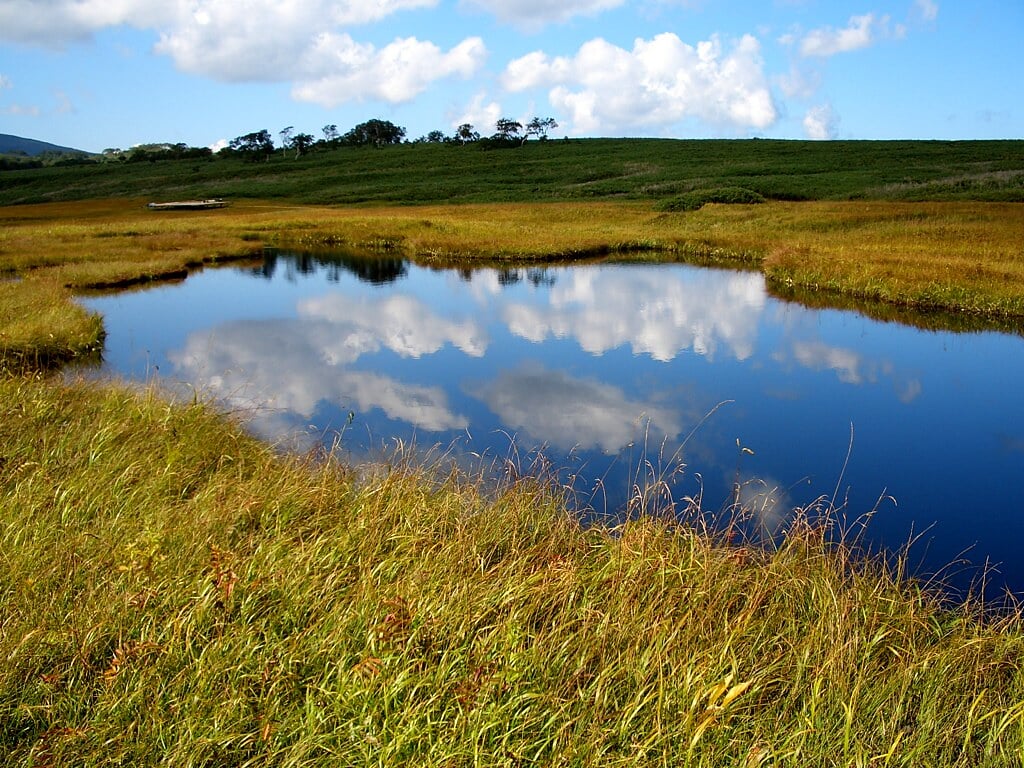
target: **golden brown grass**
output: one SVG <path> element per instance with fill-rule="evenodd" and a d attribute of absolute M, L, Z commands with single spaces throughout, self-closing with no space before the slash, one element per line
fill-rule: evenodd
<path fill-rule="evenodd" d="M 864 562 L 800 516 L 777 549 L 735 546 L 693 525 L 646 516 L 613 530 L 572 520 L 556 491 L 529 477 L 495 489 L 475 477 L 407 463 L 358 472 L 330 461 L 278 456 L 201 404 L 171 405 L 152 393 L 0 375 L 0 765 L 386 765 L 1019 766 L 1024 749 L 1024 635 L 1019 612 L 984 616 L 973 606 L 949 606 L 878 562 Z M 658 216 L 645 206 L 620 204 L 337 209 L 245 204 L 221 212 L 154 214 L 135 204 L 101 202 L 4 209 L 0 239 L 0 323 L 4 361 L 52 362 L 96 345 L 101 324 L 73 307 L 72 289 L 178 273 L 204 261 L 245 256 L 263 244 L 337 244 L 392 249 L 431 259 L 578 256 L 631 248 L 667 248 L 683 255 L 754 259 L 773 278 L 859 291 L 880 281 L 902 302 L 983 256 L 977 275 L 955 280 L 963 308 L 1010 307 L 1020 298 L 1020 220 L 1013 206 L 820 204 L 709 207 L 694 214 Z"/>
<path fill-rule="evenodd" d="M 245 202 L 217 211 L 153 213 L 139 201 L 116 200 L 0 208 L 0 347 L 16 351 L 47 338 L 56 358 L 81 353 L 100 327 L 69 306 L 71 291 L 182 275 L 190 268 L 219 260 L 257 255 L 264 244 L 288 247 L 340 246 L 392 251 L 423 260 L 574 258 L 641 252 L 662 252 L 662 257 L 760 265 L 772 288 L 813 290 L 825 296 L 852 297 L 928 309 L 938 308 L 986 317 L 1024 317 L 1024 216 L 1018 204 L 847 202 L 775 203 L 751 206 L 710 205 L 691 213 L 658 214 L 648 204 L 615 202 L 348 208 Z M 25 320 L 27 306 L 46 321 Z"/>
<path fill-rule="evenodd" d="M 828 541 L 826 530 L 799 517 L 776 550 L 730 544 L 693 525 L 645 516 L 617 528 L 583 527 L 570 516 L 555 489 L 528 477 L 494 488 L 474 476 L 395 459 L 390 469 L 359 473 L 314 457 L 279 457 L 201 404 L 172 406 L 150 393 L 0 376 L 0 765 L 475 766 L 509 765 L 644 766 L 1019 766 L 1024 742 L 1024 641 L 1019 614 L 985 621 L 970 608 L 945 606 L 920 588 Z"/>

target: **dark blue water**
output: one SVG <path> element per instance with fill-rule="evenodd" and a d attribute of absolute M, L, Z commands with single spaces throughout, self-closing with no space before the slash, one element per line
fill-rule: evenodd
<path fill-rule="evenodd" d="M 618 514 L 668 487 L 675 501 L 697 497 L 708 511 L 743 510 L 762 530 L 784 529 L 794 507 L 833 505 L 835 517 L 853 531 L 869 515 L 865 544 L 896 550 L 915 539 L 910 561 L 922 575 L 940 572 L 957 588 L 966 588 L 987 562 L 990 597 L 1005 588 L 1024 592 L 1024 510 L 1019 487 L 1024 476 L 1024 339 L 1013 334 L 933 332 L 869 319 L 855 312 L 813 310 L 767 296 L 761 275 L 677 265 L 616 264 L 516 269 L 431 270 L 403 262 L 274 255 L 259 267 L 206 270 L 181 284 L 82 301 L 103 314 L 108 332 L 104 368 L 135 380 L 156 377 L 169 386 L 187 386 L 245 413 L 251 430 L 270 440 L 302 449 L 322 440 L 353 459 L 379 455 L 398 441 L 445 448 L 450 458 L 472 465 L 480 459 L 528 472 L 539 453 L 573 491 L 577 505 Z"/>

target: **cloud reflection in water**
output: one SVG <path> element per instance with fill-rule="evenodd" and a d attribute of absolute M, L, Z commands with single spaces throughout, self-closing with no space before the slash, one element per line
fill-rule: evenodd
<path fill-rule="evenodd" d="M 575 339 L 585 351 L 598 355 L 627 344 L 635 354 L 646 354 L 659 361 L 671 361 L 683 350 L 691 349 L 698 354 L 713 357 L 720 346 L 726 347 L 737 360 L 745 360 L 753 354 L 758 322 L 766 301 L 763 279 L 759 274 L 747 273 L 687 272 L 652 266 L 645 269 L 623 270 L 589 269 L 572 271 L 551 290 L 548 306 L 510 304 L 504 309 L 503 318 L 513 333 L 531 341 L 540 342 L 549 337 Z"/>
<path fill-rule="evenodd" d="M 675 437 L 681 430 L 680 417 L 675 410 L 631 398 L 619 388 L 596 380 L 573 377 L 562 371 L 548 369 L 537 363 L 527 363 L 514 370 L 501 372 L 492 380 L 470 389 L 471 394 L 485 402 L 503 423 L 516 430 L 524 430 L 536 444 L 551 445 L 566 453 L 578 447 L 613 453 L 637 438 L 640 432 L 649 427 L 656 438 Z"/>

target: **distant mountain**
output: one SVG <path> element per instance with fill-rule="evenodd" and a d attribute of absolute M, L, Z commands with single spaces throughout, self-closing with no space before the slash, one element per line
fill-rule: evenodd
<path fill-rule="evenodd" d="M 13 153 L 24 154 L 30 156 L 35 156 L 47 153 L 72 154 L 92 154 L 81 150 L 57 145 L 41 141 L 5 134 L 0 134 L 0 154 Z"/>

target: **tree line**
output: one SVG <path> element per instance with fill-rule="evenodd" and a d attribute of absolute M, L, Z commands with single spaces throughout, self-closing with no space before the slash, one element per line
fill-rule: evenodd
<path fill-rule="evenodd" d="M 535 117 L 524 124 L 509 117 L 497 120 L 492 134 L 484 136 L 470 123 L 460 124 L 451 135 L 437 129 L 410 141 L 405 128 L 386 120 L 373 119 L 360 123 L 342 134 L 335 123 L 322 127 L 322 139 L 289 126 L 278 131 L 279 143 L 275 143 L 269 130 L 264 129 L 239 136 L 229 141 L 227 146 L 215 153 L 210 148 L 189 146 L 183 143 L 154 143 L 139 145 L 126 150 L 107 148 L 98 156 L 85 155 L 31 158 L 12 155 L 0 156 L 0 171 L 55 165 L 86 164 L 101 162 L 143 163 L 165 160 L 204 159 L 215 156 L 238 158 L 251 161 L 268 160 L 279 152 L 283 157 L 296 159 L 312 152 L 349 146 L 381 148 L 401 144 L 445 144 L 459 146 L 473 145 L 483 149 L 518 148 L 532 138 L 547 142 L 550 132 L 559 126 L 552 117 Z"/>
<path fill-rule="evenodd" d="M 386 120 L 372 119 L 357 125 L 344 133 L 340 132 L 336 124 L 325 125 L 322 129 L 323 138 L 319 139 L 308 133 L 295 131 L 293 125 L 279 131 L 280 144 L 276 146 L 269 131 L 265 129 L 235 137 L 219 154 L 237 156 L 250 160 L 268 160 L 278 151 L 285 157 L 297 158 L 314 151 L 348 146 L 380 148 L 404 143 L 419 144 L 430 143 L 460 145 L 477 145 L 485 149 L 510 148 L 524 145 L 531 137 L 546 142 L 549 132 L 559 127 L 552 117 L 534 117 L 525 124 L 509 118 L 503 118 L 496 121 L 494 134 L 482 136 L 471 123 L 463 123 L 450 135 L 436 129 L 412 141 L 408 141 L 406 129 Z"/>

